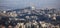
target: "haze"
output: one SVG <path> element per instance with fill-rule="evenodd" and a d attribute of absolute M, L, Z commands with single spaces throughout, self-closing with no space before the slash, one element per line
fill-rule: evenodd
<path fill-rule="evenodd" d="M 60 8 L 60 0 L 0 0 L 0 9 L 2 7 L 15 8 L 15 9 L 19 8 L 23 8 L 33 5 L 37 8 Z"/>

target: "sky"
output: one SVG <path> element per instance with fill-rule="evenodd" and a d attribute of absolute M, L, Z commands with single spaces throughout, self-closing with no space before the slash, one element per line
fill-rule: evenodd
<path fill-rule="evenodd" d="M 35 6 L 37 8 L 60 8 L 60 0 L 0 0 L 0 8 L 4 7 L 7 8 L 5 7 L 10 8 L 16 8 L 14 9 L 20 8 L 24 8 L 30 6 Z"/>

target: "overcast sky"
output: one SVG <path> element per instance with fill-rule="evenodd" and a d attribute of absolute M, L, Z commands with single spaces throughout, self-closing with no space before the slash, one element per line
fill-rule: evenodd
<path fill-rule="evenodd" d="M 0 6 L 6 7 L 4 6 L 8 7 L 13 8 L 22 8 L 34 5 L 36 8 L 60 8 L 60 0 L 0 0 Z"/>

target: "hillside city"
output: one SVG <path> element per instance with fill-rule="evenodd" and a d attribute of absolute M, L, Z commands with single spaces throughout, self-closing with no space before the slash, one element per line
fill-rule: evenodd
<path fill-rule="evenodd" d="M 56 9 L 54 8 L 50 9 L 46 8 L 47 9 L 37 9 L 34 7 L 28 7 L 21 9 L 17 9 L 5 11 L 0 10 L 0 28 L 60 28 L 60 9 Z"/>

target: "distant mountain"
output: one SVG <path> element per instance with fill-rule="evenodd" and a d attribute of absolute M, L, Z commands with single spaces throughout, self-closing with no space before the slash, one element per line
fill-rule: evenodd
<path fill-rule="evenodd" d="M 5 6 L 0 6 L 0 10 L 4 10 L 7 11 L 7 10 L 12 8 Z"/>
<path fill-rule="evenodd" d="M 27 8 L 17 9 L 13 9 L 6 11 L 9 12 L 16 11 L 20 11 L 26 9 L 31 9 L 31 7 L 25 7 Z"/>

